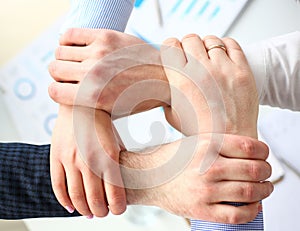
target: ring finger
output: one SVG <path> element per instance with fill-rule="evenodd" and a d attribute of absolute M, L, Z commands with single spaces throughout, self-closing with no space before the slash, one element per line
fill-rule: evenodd
<path fill-rule="evenodd" d="M 215 36 L 210 35 L 203 38 L 204 44 L 206 48 L 208 56 L 212 62 L 218 63 L 218 64 L 223 62 L 229 60 L 229 59 L 226 52 L 226 48 L 222 40 L 219 38 Z"/>

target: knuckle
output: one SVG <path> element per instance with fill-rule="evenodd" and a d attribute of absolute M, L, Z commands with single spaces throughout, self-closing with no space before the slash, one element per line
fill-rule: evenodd
<path fill-rule="evenodd" d="M 101 41 L 103 45 L 106 45 L 111 44 L 115 37 L 115 35 L 112 31 L 108 30 L 102 30 L 102 33 L 100 35 Z"/>
<path fill-rule="evenodd" d="M 208 35 L 204 37 L 203 40 L 205 41 L 210 40 L 214 40 L 219 39 L 217 36 L 213 35 Z"/>
<path fill-rule="evenodd" d="M 270 152 L 269 147 L 266 143 L 260 141 L 260 145 L 261 144 L 263 148 L 262 152 L 263 158 L 265 161 L 267 159 L 269 155 L 269 150 Z"/>
<path fill-rule="evenodd" d="M 106 203 L 104 199 L 100 199 L 98 196 L 94 195 L 95 196 L 91 196 L 90 200 L 89 198 L 89 204 L 90 202 L 91 206 L 102 207 L 106 206 Z"/>
<path fill-rule="evenodd" d="M 237 44 L 237 41 L 234 39 L 230 37 L 226 37 L 222 39 L 224 43 L 229 44 Z"/>
<path fill-rule="evenodd" d="M 255 146 L 254 142 L 250 139 L 243 139 L 241 142 L 241 149 L 246 155 L 247 153 L 247 156 L 251 157 L 252 154 L 255 153 Z"/>
<path fill-rule="evenodd" d="M 192 33 L 185 35 L 182 39 L 182 40 L 190 38 L 195 38 L 193 37 L 199 38 L 199 36 L 198 35 L 194 33 Z"/>
<path fill-rule="evenodd" d="M 242 196 L 246 198 L 244 199 L 251 200 L 255 197 L 254 196 L 255 192 L 253 184 L 249 183 L 246 183 L 244 187 L 242 189 Z"/>
<path fill-rule="evenodd" d="M 241 220 L 239 213 L 235 212 L 234 212 L 228 216 L 227 219 L 227 223 L 232 224 L 238 224 L 242 221 Z"/>
<path fill-rule="evenodd" d="M 60 100 L 61 96 L 60 98 L 60 93 L 58 89 L 56 88 L 54 84 L 50 84 L 48 87 L 48 93 L 51 98 L 56 102 Z"/>
<path fill-rule="evenodd" d="M 225 166 L 217 161 L 216 161 L 208 172 L 208 177 L 211 179 L 217 179 L 223 176 L 225 172 L 224 166 L 225 168 Z"/>
<path fill-rule="evenodd" d="M 266 166 L 266 179 L 269 178 L 272 174 L 272 166 L 267 162 L 265 162 Z"/>
<path fill-rule="evenodd" d="M 83 193 L 83 192 L 75 190 L 70 190 L 69 193 L 70 197 L 74 203 L 78 203 L 84 200 L 85 196 Z"/>
<path fill-rule="evenodd" d="M 268 195 L 270 195 L 274 190 L 274 185 L 270 182 L 268 182 Z"/>
<path fill-rule="evenodd" d="M 122 206 L 124 203 L 124 197 L 120 194 L 116 193 L 116 194 L 110 196 L 109 204 L 112 206 L 117 207 Z"/>
<path fill-rule="evenodd" d="M 51 76 L 55 79 L 57 75 L 57 65 L 56 61 L 51 62 L 48 66 L 48 70 Z"/>
<path fill-rule="evenodd" d="M 110 205 L 110 207 L 112 214 L 116 215 L 120 215 L 126 211 L 126 207 L 122 204 L 112 204 L 114 205 Z"/>
<path fill-rule="evenodd" d="M 169 38 L 166 38 L 168 39 L 164 40 L 163 44 L 166 45 L 170 46 L 174 46 L 180 44 L 179 40 L 177 38 L 173 37 Z"/>
<path fill-rule="evenodd" d="M 208 203 L 208 202 L 212 201 L 212 195 L 215 195 L 215 189 L 213 185 L 206 185 L 201 191 L 201 199 L 206 202 Z"/>
<path fill-rule="evenodd" d="M 52 180 L 52 185 L 53 189 L 57 194 L 62 195 L 63 190 L 62 190 L 65 186 L 65 185 L 64 181 L 56 180 Z"/>
<path fill-rule="evenodd" d="M 108 54 L 109 52 L 106 47 L 107 46 L 97 46 L 95 47 L 93 53 L 94 51 L 95 58 L 102 58 Z"/>
<path fill-rule="evenodd" d="M 72 38 L 75 33 L 76 29 L 77 28 L 68 28 L 64 34 L 64 36 L 68 38 Z"/>
<path fill-rule="evenodd" d="M 249 175 L 250 175 L 252 179 L 257 180 L 259 179 L 261 170 L 260 171 L 260 167 L 254 162 L 250 162 L 249 169 L 248 167 Z"/>
<path fill-rule="evenodd" d="M 62 56 L 62 54 L 63 50 L 61 46 L 60 46 L 56 48 L 55 51 L 55 57 L 56 59 L 60 59 Z"/>
<path fill-rule="evenodd" d="M 221 40 L 226 44 L 227 48 L 233 49 L 237 51 L 242 52 L 242 49 L 238 42 L 234 39 L 229 37 L 226 37 Z"/>
<path fill-rule="evenodd" d="M 87 151 L 85 151 L 83 155 L 84 162 L 86 163 L 87 167 L 95 165 L 95 163 L 99 160 L 95 152 L 93 152 L 89 150 Z"/>

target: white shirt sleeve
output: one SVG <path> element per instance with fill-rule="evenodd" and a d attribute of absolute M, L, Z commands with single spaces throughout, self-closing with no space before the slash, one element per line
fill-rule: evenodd
<path fill-rule="evenodd" d="M 120 31 L 124 31 L 133 8 L 134 0 L 70 0 L 71 6 L 70 10 L 62 27 L 61 33 L 65 32 L 69 28 L 98 28 L 115 30 Z"/>
<path fill-rule="evenodd" d="M 300 111 L 300 31 L 292 33 L 270 39 L 243 49 L 254 74 L 261 104 L 294 110 Z"/>

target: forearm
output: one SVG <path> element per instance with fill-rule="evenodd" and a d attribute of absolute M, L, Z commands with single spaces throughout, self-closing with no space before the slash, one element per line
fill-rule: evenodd
<path fill-rule="evenodd" d="M 35 145 L 19 143 L 0 143 L 0 219 L 19 219 L 45 217 L 61 217 L 80 216 L 77 212 L 70 214 L 58 203 L 52 189 L 50 177 L 49 159 L 50 145 Z M 120 156 L 120 163 L 128 167 L 141 169 L 150 167 L 156 165 L 162 159 L 159 159 L 159 153 L 143 156 L 127 152 L 123 152 Z M 127 196 L 128 204 L 147 204 L 155 202 L 153 196 L 154 195 L 151 189 L 147 190 L 137 190 L 127 189 Z M 127 177 L 124 183 L 127 184 L 131 179 Z"/>
<path fill-rule="evenodd" d="M 255 77 L 257 88 L 260 98 L 260 104 L 267 105 L 295 110 L 300 110 L 300 93 L 299 89 L 300 85 L 300 54 L 299 50 L 300 46 L 300 32 L 295 32 L 289 34 L 273 38 L 248 47 L 244 47 L 244 51 Z"/>
<path fill-rule="evenodd" d="M 50 145 L 40 145 L 42 146 L 19 143 L 1 143 L 0 146 L 0 219 L 19 219 L 35 217 L 69 217 L 79 215 L 76 213 L 70 214 L 58 203 L 52 190 L 50 177 L 49 158 Z"/>
<path fill-rule="evenodd" d="M 120 162 L 123 181 L 126 188 L 127 202 L 128 205 L 137 205 L 135 204 L 146 205 L 159 206 L 164 197 L 163 190 L 160 190 L 161 186 L 168 181 L 173 180 L 165 174 L 169 171 L 170 173 L 174 169 L 176 169 L 172 158 L 179 150 L 180 141 L 175 142 L 151 148 L 146 149 L 137 153 L 127 151 L 125 152 L 121 152 L 120 158 Z M 177 155 L 175 160 L 177 164 L 182 163 L 181 165 L 184 165 L 183 155 Z M 167 169 L 166 163 L 173 163 L 172 169 Z M 178 174 L 180 171 L 174 173 Z M 164 168 L 164 170 L 160 168 Z"/>

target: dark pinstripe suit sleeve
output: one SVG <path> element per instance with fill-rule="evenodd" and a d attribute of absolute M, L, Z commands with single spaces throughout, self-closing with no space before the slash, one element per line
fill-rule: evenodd
<path fill-rule="evenodd" d="M 49 164 L 49 157 L 50 145 L 34 145 L 19 143 L 0 143 L 0 219 L 17 219 L 43 217 L 63 217 L 78 216 L 78 213 L 70 214 L 58 203 L 52 190 L 51 184 Z"/>

